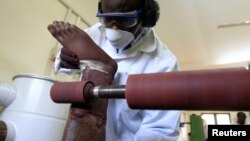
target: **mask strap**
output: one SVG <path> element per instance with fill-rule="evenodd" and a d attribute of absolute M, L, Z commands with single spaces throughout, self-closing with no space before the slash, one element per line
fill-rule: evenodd
<path fill-rule="evenodd" d="M 143 37 L 144 35 L 145 37 L 145 35 L 149 30 L 149 28 L 145 27 L 144 27 L 139 35 L 128 45 L 133 46 Z M 127 47 L 127 49 L 128 49 L 128 48 Z M 125 50 L 125 49 L 124 48 L 124 50 Z"/>
<path fill-rule="evenodd" d="M 139 35 L 129 44 L 124 48 L 122 49 L 116 49 L 116 52 L 119 53 L 119 52 L 124 51 L 131 48 L 132 47 L 149 31 L 149 28 L 145 27 L 144 27 Z"/>

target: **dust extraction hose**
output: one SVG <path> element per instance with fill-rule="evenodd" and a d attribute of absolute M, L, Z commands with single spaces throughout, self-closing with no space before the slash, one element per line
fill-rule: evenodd
<path fill-rule="evenodd" d="M 231 68 L 229 69 L 217 69 L 193 71 L 186 71 L 163 73 L 141 74 L 130 75 L 128 78 L 125 86 L 94 86 L 94 84 L 90 82 L 59 82 L 54 84 L 51 89 L 51 96 L 54 101 L 58 103 L 64 103 L 87 102 L 95 97 L 104 98 L 125 98 L 131 109 L 170 109 L 193 110 L 250 110 L 250 71 L 244 68 Z M 81 100 L 77 99 L 81 96 Z"/>

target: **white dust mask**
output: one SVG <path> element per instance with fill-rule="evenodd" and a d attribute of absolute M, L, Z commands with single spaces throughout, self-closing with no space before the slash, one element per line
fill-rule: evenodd
<path fill-rule="evenodd" d="M 134 40 L 135 37 L 134 37 L 133 33 L 126 31 L 115 29 L 110 28 L 106 28 L 106 36 L 108 40 L 111 44 L 112 46 L 116 48 L 120 48 L 120 49 L 125 47 Z"/>

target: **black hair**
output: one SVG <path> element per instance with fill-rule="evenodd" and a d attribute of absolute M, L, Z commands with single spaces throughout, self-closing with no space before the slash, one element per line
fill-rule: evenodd
<path fill-rule="evenodd" d="M 241 125 L 244 125 L 245 123 L 246 118 L 246 114 L 243 112 L 238 112 L 237 115 L 237 123 Z"/>
<path fill-rule="evenodd" d="M 142 16 L 141 14 L 142 22 L 142 26 L 145 27 L 151 27 L 155 26 L 159 18 L 160 12 L 160 10 L 158 2 L 154 0 L 143 0 L 142 5 L 143 3 L 142 10 Z M 98 5 L 98 10 L 101 10 L 101 0 L 99 0 Z"/>
<path fill-rule="evenodd" d="M 154 0 L 144 0 L 144 3 L 142 9 L 143 7 L 142 18 L 142 26 L 145 27 L 151 27 L 155 26 L 157 21 L 158 21 L 160 13 L 160 10 L 158 2 Z"/>

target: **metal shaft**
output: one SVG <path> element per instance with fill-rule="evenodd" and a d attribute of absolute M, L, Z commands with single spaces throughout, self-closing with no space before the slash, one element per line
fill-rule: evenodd
<path fill-rule="evenodd" d="M 112 86 L 97 86 L 92 89 L 93 93 L 94 98 L 95 97 L 102 98 L 125 98 L 125 85 L 120 85 L 114 86 L 110 85 Z"/>

